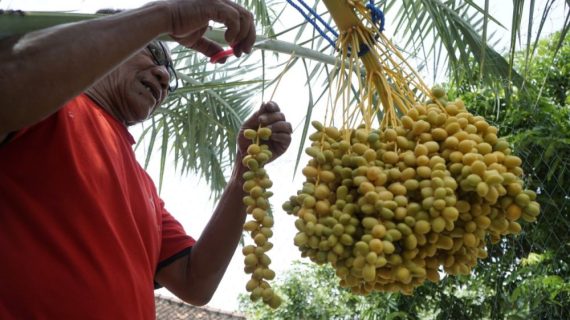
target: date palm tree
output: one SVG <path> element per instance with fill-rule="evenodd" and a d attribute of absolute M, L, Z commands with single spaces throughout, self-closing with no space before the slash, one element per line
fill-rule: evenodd
<path fill-rule="evenodd" d="M 225 185 L 225 174 L 234 159 L 236 134 L 240 124 L 251 111 L 252 101 L 259 98 L 263 91 L 276 80 L 274 69 L 289 68 L 298 65 L 305 69 L 306 83 L 310 97 L 303 134 L 303 142 L 310 122 L 312 106 L 320 101 L 327 89 L 328 75 L 334 74 L 335 50 L 306 20 L 291 25 L 291 17 L 300 17 L 289 3 L 276 0 L 237 0 L 255 14 L 259 36 L 256 45 L 258 53 L 220 66 L 209 64 L 208 60 L 182 47 L 173 47 L 173 56 L 182 87 L 169 97 L 151 121 L 147 122 L 142 133 L 148 140 L 147 164 L 152 154 L 160 153 L 161 172 L 164 170 L 168 153 L 172 153 L 177 169 L 182 173 L 192 171 L 203 177 L 216 197 Z M 482 83 L 508 91 L 525 86 L 525 74 L 517 73 L 512 67 L 515 52 L 520 48 L 519 41 L 529 45 L 526 54 L 526 63 L 530 65 L 538 40 L 555 8 L 564 10 L 565 16 L 559 25 L 563 40 L 570 27 L 570 2 L 561 0 L 529 1 L 514 0 L 510 6 L 512 13 L 512 24 L 505 25 L 495 17 L 490 8 L 490 1 L 456 0 L 382 0 L 373 4 L 385 12 L 388 27 L 402 52 L 419 62 L 418 67 L 430 74 L 442 73 L 447 75 L 447 81 L 475 86 Z M 3 11 L 0 15 L 0 38 L 57 24 L 97 17 L 93 14 L 53 13 Z M 305 3 L 326 22 L 334 27 L 329 14 L 319 0 Z M 507 30 L 510 35 L 506 52 L 498 48 L 499 38 L 489 30 Z M 213 29 L 207 35 L 222 42 L 222 31 Z M 523 28 L 523 17 L 529 21 L 528 26 Z M 277 65 L 267 61 L 277 61 Z"/>

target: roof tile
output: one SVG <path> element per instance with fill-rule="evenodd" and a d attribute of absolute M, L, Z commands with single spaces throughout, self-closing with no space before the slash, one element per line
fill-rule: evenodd
<path fill-rule="evenodd" d="M 184 320 L 188 319 L 205 320 L 242 320 L 247 319 L 242 314 L 224 311 L 208 307 L 199 307 L 188 304 L 176 299 L 159 295 L 155 295 L 156 315 L 157 320 Z"/>

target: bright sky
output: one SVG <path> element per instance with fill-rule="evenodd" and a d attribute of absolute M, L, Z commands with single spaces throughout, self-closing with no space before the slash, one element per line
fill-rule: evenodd
<path fill-rule="evenodd" d="M 276 195 L 270 199 L 274 208 L 275 222 L 273 242 L 275 246 L 269 254 L 273 262 L 271 266 L 276 272 L 278 276 L 287 270 L 293 260 L 300 259 L 300 255 L 292 243 L 296 230 L 293 224 L 294 218 L 285 214 L 281 209 L 281 204 L 300 187 L 302 183 L 299 173 L 293 182 L 292 178 L 296 155 L 300 141 L 301 129 L 295 131 L 291 148 L 284 156 L 268 166 L 268 172 L 274 183 L 272 190 Z M 207 185 L 194 176 L 181 176 L 175 173 L 172 165 L 167 170 L 162 192 L 167 208 L 183 225 L 188 233 L 197 238 L 207 223 L 214 206 L 213 202 L 209 199 L 210 191 Z M 137 7 L 149 1 L 143 0 L 59 0 L 55 1 L 35 0 L 0 0 L 0 9 L 15 9 L 39 11 L 71 11 L 92 13 L 101 8 L 118 8 L 125 9 Z M 303 82 L 298 80 L 305 78 L 303 71 L 299 68 L 287 73 L 280 83 L 273 100 L 277 102 L 295 128 L 304 121 L 308 94 Z M 243 271 L 243 257 L 239 247 L 214 297 L 208 306 L 219 309 L 232 311 L 238 308 L 237 295 L 245 292 L 245 284 L 248 279 Z M 491 10 L 506 27 L 510 27 L 511 10 L 510 5 L 502 1 L 493 1 Z M 555 16 L 549 18 L 546 28 L 551 31 L 564 17 L 565 10 L 555 10 Z M 158 161 L 153 161 L 149 170 L 150 175 L 158 182 Z M 291 17 L 296 21 L 287 20 L 288 25 L 296 24 L 301 17 L 294 11 Z M 140 161 L 144 161 L 144 147 L 137 151 Z M 537 7 L 542 9 L 546 1 L 537 1 Z M 136 137 L 141 128 L 133 128 L 133 133 Z M 322 119 L 324 115 L 314 114 L 314 119 Z M 301 165 L 306 164 L 306 158 L 302 158 Z M 256 106 L 263 100 L 260 96 Z M 559 1 L 560 9 L 563 5 L 563 1 Z M 167 294 L 163 289 L 160 294 Z"/>

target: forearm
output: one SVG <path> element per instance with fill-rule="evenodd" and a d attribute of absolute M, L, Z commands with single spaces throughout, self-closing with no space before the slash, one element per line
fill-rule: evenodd
<path fill-rule="evenodd" d="M 191 252 L 189 268 L 187 270 L 187 281 L 192 284 L 192 291 L 208 300 L 213 295 L 227 268 L 240 240 L 246 216 L 246 208 L 242 201 L 245 193 L 242 189 L 243 181 L 241 176 L 246 169 L 240 164 L 235 168 L 231 178 L 209 222 Z"/>
<path fill-rule="evenodd" d="M 27 34 L 0 50 L 0 136 L 9 132 L 14 131 L 39 121 L 55 111 L 69 99 L 83 91 L 155 37 L 168 32 L 171 28 L 167 6 L 159 3 L 155 3 L 145 7 L 103 18 L 45 29 Z"/>

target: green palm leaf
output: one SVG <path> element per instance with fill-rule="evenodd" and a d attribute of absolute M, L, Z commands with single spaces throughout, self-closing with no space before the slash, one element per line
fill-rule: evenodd
<path fill-rule="evenodd" d="M 161 154 L 161 162 L 164 162 L 168 152 L 173 152 L 175 168 L 182 173 L 192 172 L 201 175 L 211 187 L 216 198 L 226 183 L 225 175 L 235 160 L 237 134 L 241 124 L 251 111 L 249 102 L 262 85 L 262 81 L 244 81 L 239 79 L 242 73 L 256 69 L 252 66 L 226 67 L 223 71 L 215 72 L 198 55 L 189 54 L 175 60 L 179 69 L 189 69 L 192 73 L 180 75 L 185 85 L 171 95 L 155 114 L 151 127 L 143 132 L 143 138 L 146 134 L 151 141 L 156 141 L 157 136 L 162 135 Z M 147 154 L 153 154 L 155 146 L 149 145 Z M 161 177 L 165 168 L 161 164 Z M 160 178 L 159 187 L 163 184 Z"/>

